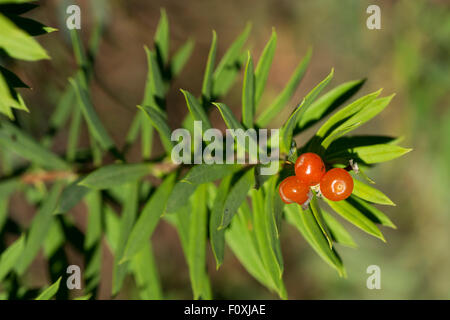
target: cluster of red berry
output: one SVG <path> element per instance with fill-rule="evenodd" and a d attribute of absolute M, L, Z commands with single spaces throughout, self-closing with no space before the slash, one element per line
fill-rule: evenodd
<path fill-rule="evenodd" d="M 279 193 L 282 200 L 286 203 L 297 203 L 301 205 L 306 203 L 310 197 L 310 187 L 319 185 L 321 194 L 326 198 L 333 201 L 338 201 L 343 200 L 349 197 L 353 190 L 353 180 L 349 173 L 345 170 L 340 168 L 334 168 L 326 172 L 325 165 L 320 156 L 314 153 L 303 153 L 297 160 L 295 164 L 295 176 L 288 177 L 281 182 L 279 188 Z"/>

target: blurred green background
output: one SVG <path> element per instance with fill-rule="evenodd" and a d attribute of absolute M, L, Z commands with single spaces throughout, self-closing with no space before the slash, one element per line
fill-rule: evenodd
<path fill-rule="evenodd" d="M 218 55 L 222 54 L 249 20 L 253 26 L 249 44 L 255 58 L 259 56 L 274 27 L 278 35 L 277 49 L 264 98 L 270 101 L 282 89 L 309 46 L 313 46 L 313 57 L 307 73 L 289 108 L 279 116 L 273 127 L 283 122 L 301 97 L 327 75 L 332 66 L 336 70 L 331 88 L 345 81 L 368 78 L 357 97 L 384 87 L 383 95 L 397 94 L 390 106 L 359 132 L 405 137 L 402 144 L 415 150 L 398 160 L 382 164 L 368 173 L 397 206 L 383 209 L 397 226 L 397 230 L 382 228 L 388 243 L 382 242 L 347 224 L 360 248 L 338 247 L 348 271 L 348 279 L 342 279 L 318 257 L 294 228 L 283 224 L 282 247 L 285 263 L 284 279 L 290 299 L 450 299 L 450 198 L 448 194 L 450 182 L 450 5 L 448 1 L 417 0 L 382 1 L 350 0 L 194 0 L 146 0 L 74 1 L 41 1 L 41 7 L 31 13 L 32 17 L 61 31 L 40 37 L 41 44 L 48 50 L 53 60 L 36 63 L 17 62 L 12 68 L 33 90 L 21 90 L 31 113 L 20 113 L 21 120 L 37 136 L 42 135 L 58 98 L 76 67 L 65 23 L 65 10 L 69 4 L 79 4 L 82 11 L 82 37 L 87 43 L 95 20 L 102 15 L 108 23 L 101 43 L 92 86 L 94 103 L 108 130 L 119 144 L 123 143 L 137 106 L 142 98 L 147 69 L 143 44 L 151 44 L 162 6 L 166 9 L 170 21 L 173 49 L 179 47 L 188 38 L 195 38 L 194 53 L 180 77 L 174 84 L 168 97 L 169 122 L 173 128 L 180 127 L 181 116 L 188 112 L 178 87 L 200 93 L 204 67 L 210 45 L 211 29 L 216 30 L 218 37 Z M 154 250 L 165 296 L 169 298 L 192 298 L 188 271 L 176 232 L 162 220 L 153 237 Z M 247 273 L 230 251 L 226 251 L 225 264 L 216 272 L 212 255 L 209 251 L 209 267 L 214 297 L 221 299 L 271 299 L 276 298 Z M 112 257 L 106 245 L 103 250 L 102 279 L 97 299 L 110 298 Z M 368 30 L 366 26 L 366 9 L 372 3 L 381 7 L 381 30 Z M 366 286 L 366 268 L 373 264 L 381 267 L 381 290 L 369 290 Z M 38 286 L 48 283 L 44 260 L 33 263 L 31 280 Z M 24 221 L 32 216 L 27 205 L 16 199 L 11 208 L 13 216 Z M 76 224 L 83 230 L 87 221 L 84 205 L 79 205 L 70 213 Z M 241 77 L 224 101 L 239 110 Z M 131 278 L 119 298 L 134 298 L 135 287 Z M 64 148 L 67 132 L 63 130 L 56 139 L 55 149 Z M 225 128 L 218 113 L 213 112 L 213 122 L 219 128 Z M 82 256 L 73 250 L 72 263 L 83 265 Z"/>

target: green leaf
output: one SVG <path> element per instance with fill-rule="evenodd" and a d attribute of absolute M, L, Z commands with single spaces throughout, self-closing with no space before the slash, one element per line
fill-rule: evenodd
<path fill-rule="evenodd" d="M 155 49 L 162 62 L 163 66 L 167 65 L 169 58 L 170 32 L 169 28 L 169 24 L 166 12 L 164 9 L 161 9 L 161 16 L 157 28 L 155 35 L 154 41 L 155 45 Z"/>
<path fill-rule="evenodd" d="M 280 279 L 284 269 L 283 259 L 281 250 L 280 239 L 279 240 L 280 235 L 281 215 L 282 215 L 283 205 L 281 201 L 276 201 L 280 198 L 277 189 L 277 182 L 279 176 L 275 175 L 270 178 L 269 182 L 266 186 L 265 190 L 265 201 L 264 205 L 267 234 L 269 236 L 269 240 L 272 250 L 275 255 L 276 262 L 280 273 Z"/>
<path fill-rule="evenodd" d="M 183 181 L 178 181 L 175 185 L 171 193 L 169 198 L 165 209 L 165 213 L 173 213 L 178 211 L 188 203 L 189 199 L 196 189 L 198 185 L 194 185 Z"/>
<path fill-rule="evenodd" d="M 245 29 L 238 37 L 229 48 L 224 55 L 220 61 L 214 73 L 213 78 L 213 96 L 218 97 L 223 96 L 228 89 L 229 77 L 234 78 L 237 74 L 237 70 L 236 65 L 239 65 L 240 59 L 240 53 L 248 37 L 251 30 L 251 25 L 248 23 Z"/>
<path fill-rule="evenodd" d="M 207 228 L 207 220 L 208 214 L 206 206 L 206 185 L 200 185 L 194 195 L 192 206 L 192 213 L 190 217 L 188 252 L 188 261 L 190 278 L 194 296 L 194 300 L 205 297 L 204 279 L 206 271 L 206 250 Z"/>
<path fill-rule="evenodd" d="M 297 88 L 305 73 L 311 57 L 312 51 L 313 50 L 309 49 L 306 55 L 299 64 L 295 70 L 289 81 L 282 91 L 277 97 L 264 111 L 257 119 L 257 125 L 260 127 L 264 127 L 268 125 L 270 121 L 278 115 L 294 94 Z"/>
<path fill-rule="evenodd" d="M 223 103 L 213 103 L 218 109 L 221 114 L 222 118 L 224 119 L 225 123 L 229 129 L 240 129 L 245 130 L 244 128 L 241 124 L 235 117 L 233 113 L 229 107 Z"/>
<path fill-rule="evenodd" d="M 40 44 L 29 35 L 16 26 L 14 23 L 7 19 L 4 15 L 0 14 L 0 49 L 2 49 L 10 56 L 17 59 L 33 61 L 44 59 L 50 59 L 47 53 L 40 45 Z"/>
<path fill-rule="evenodd" d="M 283 127 L 281 132 L 282 146 L 282 150 L 286 153 L 290 151 L 294 130 L 298 123 L 302 118 L 303 115 L 315 99 L 320 93 L 327 85 L 332 78 L 334 73 L 334 69 L 332 69 L 328 76 L 312 89 L 306 96 L 297 108 L 293 112 Z"/>
<path fill-rule="evenodd" d="M 141 163 L 137 164 L 114 164 L 105 166 L 98 169 L 92 172 L 79 182 L 79 185 L 87 187 L 94 189 L 106 189 L 124 184 L 130 182 L 134 182 L 151 173 L 152 165 L 145 163 Z"/>
<path fill-rule="evenodd" d="M 55 296 L 59 289 L 62 277 L 59 277 L 57 281 L 41 293 L 35 300 L 49 300 Z"/>
<path fill-rule="evenodd" d="M 44 253 L 45 257 L 50 258 L 54 255 L 59 248 L 64 244 L 66 240 L 63 228 L 60 221 L 54 219 L 51 224 L 50 228 L 44 241 L 43 248 Z"/>
<path fill-rule="evenodd" d="M 187 203 L 190 197 L 195 191 L 198 185 L 201 184 L 211 182 L 232 174 L 242 168 L 242 165 L 214 164 L 200 164 L 194 166 L 181 180 L 177 182 L 171 194 L 167 203 L 166 212 L 171 213 L 177 211 Z"/>
<path fill-rule="evenodd" d="M 395 95 L 390 95 L 392 96 L 377 99 L 373 100 L 368 104 L 367 104 L 361 108 L 353 115 L 347 120 L 338 126 L 327 135 L 331 136 L 335 132 L 342 130 L 346 130 L 346 132 L 353 130 L 358 127 L 365 123 L 374 117 L 387 107 L 387 106 L 394 96 Z M 346 128 L 352 128 L 350 129 L 344 129 Z"/>
<path fill-rule="evenodd" d="M 328 242 L 331 248 L 332 246 L 332 241 L 323 219 L 321 208 L 319 207 L 317 199 L 315 195 L 314 195 L 309 205 L 310 206 L 310 210 L 313 214 L 316 221 L 316 222 L 320 228 Z"/>
<path fill-rule="evenodd" d="M 78 101 L 84 117 L 88 125 L 89 131 L 93 136 L 99 143 L 104 150 L 110 150 L 115 148 L 114 142 L 111 138 L 107 132 L 93 106 L 87 90 L 81 86 L 80 81 L 80 76 L 76 82 L 74 79 L 69 79 L 69 81 L 74 88 L 77 95 Z"/>
<path fill-rule="evenodd" d="M 230 224 L 231 220 L 241 205 L 245 200 L 249 191 L 254 184 L 254 167 L 245 172 L 233 186 L 230 191 L 226 198 L 222 214 L 220 229 L 225 228 Z"/>
<path fill-rule="evenodd" d="M 141 110 L 145 111 L 146 114 L 152 125 L 158 132 L 162 143 L 166 151 L 166 152 L 170 153 L 174 144 L 171 140 L 171 131 L 167 121 L 167 115 L 157 107 L 153 105 L 148 106 L 138 106 Z"/>
<path fill-rule="evenodd" d="M 211 247 L 216 261 L 216 269 L 219 269 L 223 262 L 224 257 L 225 243 L 225 230 L 217 230 L 220 226 L 224 204 L 232 181 L 232 176 L 230 175 L 222 180 L 219 187 L 218 187 L 212 208 L 211 213 L 209 224 L 209 230 Z"/>
<path fill-rule="evenodd" d="M 15 266 L 15 270 L 19 275 L 23 275 L 38 253 L 44 242 L 53 220 L 53 211 L 55 210 L 62 187 L 62 183 L 56 183 L 45 198 L 38 212 L 34 217 L 28 232 L 24 249 L 20 259 Z"/>
<path fill-rule="evenodd" d="M 157 56 L 153 51 L 149 50 L 147 46 L 144 47 L 147 57 L 147 61 L 149 70 L 148 71 L 149 82 L 151 90 L 151 92 L 153 95 L 151 102 L 157 104 L 160 108 L 164 107 L 163 100 L 164 102 L 165 89 L 165 85 L 163 79 L 162 72 L 158 64 Z"/>
<path fill-rule="evenodd" d="M 171 61 L 170 65 L 172 78 L 176 78 L 181 72 L 191 55 L 194 47 L 194 41 L 190 39 L 186 41 L 186 42 L 174 55 Z"/>
<path fill-rule="evenodd" d="M 87 250 L 91 248 L 101 240 L 102 234 L 102 203 L 101 194 L 98 192 L 92 192 L 87 195 L 85 202 L 86 201 L 88 216 L 88 220 L 85 239 L 84 248 Z"/>
<path fill-rule="evenodd" d="M 261 98 L 264 91 L 275 52 L 277 40 L 277 36 L 275 31 L 273 28 L 271 37 L 265 47 L 258 62 L 257 66 L 255 70 L 255 96 L 254 100 L 255 106 L 257 106 Z"/>
<path fill-rule="evenodd" d="M 207 115 L 202 106 L 197 99 L 197 98 L 187 91 L 182 89 L 180 89 L 184 96 L 188 107 L 190 112 L 195 120 L 200 121 L 202 121 L 202 125 L 204 130 L 210 129 L 211 128 L 211 124 Z"/>
<path fill-rule="evenodd" d="M 72 114 L 72 119 L 70 124 L 69 135 L 67 145 L 66 157 L 68 161 L 74 161 L 76 157 L 76 155 L 78 144 L 78 140 L 80 135 L 81 123 L 81 111 L 79 108 L 75 108 Z"/>
<path fill-rule="evenodd" d="M 251 221 L 247 220 L 244 211 L 250 212 L 247 203 L 244 202 L 238 213 L 233 220 L 229 229 L 227 229 L 225 234 L 227 243 L 237 258 L 247 271 L 262 284 L 272 290 L 275 290 L 275 286 L 271 279 L 267 274 L 260 257 L 252 229 Z"/>
<path fill-rule="evenodd" d="M 208 57 L 202 85 L 202 98 L 206 101 L 210 101 L 212 96 L 213 78 L 213 72 L 215 63 L 217 47 L 217 38 L 216 33 L 213 29 L 213 33 L 211 45 Z"/>
<path fill-rule="evenodd" d="M 128 262 L 121 263 L 125 249 L 126 244 L 132 230 L 136 218 L 138 207 L 138 183 L 134 183 L 126 184 L 123 188 L 123 192 L 125 192 L 126 196 L 121 218 L 120 220 L 119 235 L 117 246 L 114 255 L 113 271 L 112 294 L 115 295 L 119 292 L 122 286 L 123 282 L 128 270 Z"/>
<path fill-rule="evenodd" d="M 247 64 L 245 70 L 243 86 L 242 97 L 242 122 L 246 128 L 252 128 L 253 124 L 255 108 L 255 78 L 254 74 L 252 58 L 251 57 L 250 52 L 248 52 L 248 57 Z"/>
<path fill-rule="evenodd" d="M 5 122 L 1 122 L 0 131 L 0 146 L 19 155 L 33 163 L 48 169 L 64 170 L 70 168 L 67 163 L 56 155 L 44 148 L 24 132 L 9 122 L 3 121 Z"/>
<path fill-rule="evenodd" d="M 299 205 L 286 205 L 285 208 L 286 216 L 288 221 L 295 226 L 311 246 L 324 261 L 337 270 L 338 274 L 342 277 L 346 277 L 346 272 L 341 259 L 334 248 L 330 248 L 328 242 L 319 226 L 310 211 L 303 211 Z"/>
<path fill-rule="evenodd" d="M 26 33 L 31 36 L 37 36 L 57 31 L 57 29 L 50 27 L 48 27 L 41 23 L 37 21 L 27 18 L 15 15 L 7 15 L 8 18 L 20 29 Z"/>
<path fill-rule="evenodd" d="M 367 233 L 382 240 L 384 243 L 385 241 L 384 237 L 376 225 L 368 218 L 356 208 L 347 201 L 340 201 L 336 202 L 325 199 L 325 200 L 331 208 L 345 219 Z"/>
<path fill-rule="evenodd" d="M 341 123 L 355 114 L 361 110 L 375 100 L 377 96 L 381 93 L 381 88 L 380 90 L 362 97 L 353 102 L 340 110 L 330 117 L 319 129 L 316 134 L 319 137 L 325 137 L 331 133 L 332 129 L 338 127 Z"/>
<path fill-rule="evenodd" d="M 2 281 L 14 267 L 21 256 L 24 248 L 25 242 L 25 238 L 23 235 L 19 238 L 4 251 L 0 256 L 0 284 Z"/>
<path fill-rule="evenodd" d="M 304 115 L 299 123 L 298 127 L 298 131 L 302 131 L 316 123 L 332 112 L 343 103 L 359 90 L 359 88 L 365 83 L 365 79 L 360 80 L 350 81 L 338 86 L 329 91 L 318 99 L 306 110 Z"/>
<path fill-rule="evenodd" d="M 273 246 L 272 240 L 277 236 L 274 228 L 270 228 L 270 222 L 272 219 L 271 215 L 265 210 L 264 204 L 263 189 L 252 190 L 252 203 L 254 222 L 254 227 L 255 233 L 263 264 L 267 274 L 271 277 L 272 281 L 275 285 L 277 292 L 281 298 L 286 299 L 287 295 L 281 278 L 282 276 L 283 268 L 277 259 L 278 258 Z"/>
<path fill-rule="evenodd" d="M 191 184 L 201 184 L 215 181 L 222 178 L 232 174 L 242 168 L 242 165 L 236 164 L 201 164 L 193 167 L 186 175 L 181 181 Z"/>
<path fill-rule="evenodd" d="M 322 209 L 322 214 L 325 222 L 329 231 L 331 237 L 334 241 L 338 243 L 352 248 L 356 248 L 357 246 L 352 237 L 344 227 L 331 214 Z"/>
<path fill-rule="evenodd" d="M 383 193 L 377 189 L 368 185 L 367 185 L 360 181 L 356 179 L 353 179 L 354 181 L 353 195 L 357 196 L 362 199 L 366 200 L 373 203 L 389 205 L 395 206 L 395 204 Z"/>
<path fill-rule="evenodd" d="M 161 185 L 157 187 L 150 199 L 145 205 L 141 213 L 133 227 L 128 238 L 122 261 L 130 259 L 143 249 L 144 244 L 149 241 L 163 213 L 169 196 L 173 187 L 175 179 L 175 173 L 173 173 L 166 178 L 165 178 Z"/>
<path fill-rule="evenodd" d="M 63 190 L 54 213 L 55 214 L 63 214 L 68 212 L 80 202 L 92 189 L 79 185 L 81 178 L 67 185 Z"/>
<path fill-rule="evenodd" d="M 143 243 L 143 247 L 133 259 L 131 263 L 131 267 L 136 278 L 137 285 L 139 290 L 139 295 L 141 299 L 146 300 L 161 300 L 163 297 L 155 259 L 153 255 L 153 250 L 151 244 L 148 242 Z"/>
<path fill-rule="evenodd" d="M 378 209 L 371 205 L 365 201 L 353 196 L 352 196 L 346 200 L 351 204 L 367 217 L 373 222 L 385 226 L 395 229 L 397 228 L 393 222 L 382 212 Z"/>
<path fill-rule="evenodd" d="M 378 144 L 380 145 L 363 146 L 339 151 L 341 152 L 334 152 L 326 155 L 327 161 L 333 162 L 336 160 L 344 159 L 346 161 L 349 159 L 354 159 L 363 162 L 367 164 L 372 164 L 389 161 L 397 158 L 411 151 L 411 149 L 389 144 Z"/>

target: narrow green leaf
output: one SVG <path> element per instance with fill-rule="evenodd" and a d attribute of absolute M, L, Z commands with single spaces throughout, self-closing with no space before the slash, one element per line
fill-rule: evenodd
<path fill-rule="evenodd" d="M 319 129 L 316 134 L 319 137 L 323 138 L 330 134 L 331 130 L 336 127 L 341 123 L 355 114 L 367 106 L 377 98 L 381 92 L 381 88 L 380 90 L 362 97 L 353 102 L 340 110 L 330 117 Z"/>
<path fill-rule="evenodd" d="M 306 55 L 299 64 L 295 70 L 289 81 L 281 93 L 277 97 L 272 104 L 270 104 L 258 118 L 257 121 L 257 125 L 260 127 L 266 127 L 272 119 L 278 115 L 294 94 L 297 88 L 305 73 L 310 60 L 311 59 L 312 51 L 313 50 L 309 49 Z"/>
<path fill-rule="evenodd" d="M 328 242 L 319 226 L 310 211 L 303 211 L 299 205 L 287 205 L 285 210 L 288 221 L 294 225 L 320 257 L 331 266 L 337 270 L 338 274 L 342 277 L 346 277 L 346 272 L 341 259 L 334 248 L 330 248 Z"/>
<path fill-rule="evenodd" d="M 2 253 L 0 256 L 0 284 L 2 281 L 14 267 L 16 263 L 20 258 L 22 254 L 25 244 L 25 238 L 23 235 L 19 238 L 4 251 Z"/>
<path fill-rule="evenodd" d="M 43 249 L 45 257 L 49 258 L 53 257 L 56 252 L 66 241 L 65 235 L 60 221 L 53 219 L 52 223 L 46 236 L 43 245 Z"/>
<path fill-rule="evenodd" d="M 242 168 L 242 165 L 236 164 L 201 164 L 193 167 L 186 175 L 181 181 L 186 182 L 192 184 L 201 184 L 215 181 L 225 177 L 234 173 Z"/>
<path fill-rule="evenodd" d="M 236 65 L 239 65 L 241 51 L 250 33 L 251 29 L 251 25 L 247 24 L 245 29 L 237 38 L 229 48 L 224 55 L 220 61 L 214 73 L 213 78 L 213 95 L 216 97 L 224 96 L 223 95 L 228 89 L 228 85 L 225 84 L 230 83 L 229 77 L 233 78 L 237 74 L 237 70 Z"/>
<path fill-rule="evenodd" d="M 282 149 L 286 154 L 290 149 L 294 130 L 305 112 L 320 93 L 327 85 L 331 80 L 334 73 L 334 69 L 332 69 L 328 76 L 312 89 L 306 96 L 297 108 L 293 112 L 285 124 L 282 129 L 281 135 L 282 143 Z"/>
<path fill-rule="evenodd" d="M 354 181 L 353 195 L 357 196 L 362 199 L 366 200 L 373 203 L 389 205 L 395 206 L 395 204 L 383 193 L 377 189 L 368 185 L 367 185 L 360 181 L 356 179 L 353 179 Z"/>
<path fill-rule="evenodd" d="M 155 259 L 153 255 L 153 250 L 151 244 L 148 242 L 143 243 L 143 247 L 133 259 L 131 263 L 131 267 L 136 278 L 137 285 L 139 290 L 139 295 L 141 299 L 146 300 L 160 300 L 163 298 L 162 291 Z"/>
<path fill-rule="evenodd" d="M 74 161 L 75 159 L 78 145 L 78 141 L 80 133 L 81 125 L 81 111 L 79 108 L 75 108 L 72 114 L 72 118 L 69 131 L 69 135 L 67 145 L 66 157 L 68 161 Z"/>
<path fill-rule="evenodd" d="M 171 72 L 172 78 L 176 78 L 181 72 L 191 55 L 194 47 L 194 42 L 192 39 L 188 39 L 183 45 L 174 55 L 171 61 L 170 68 L 171 66 Z"/>
<path fill-rule="evenodd" d="M 350 81 L 338 86 L 329 91 L 318 99 L 310 106 L 299 123 L 298 130 L 299 131 L 305 130 L 306 128 L 310 127 L 319 121 L 332 112 L 348 99 L 359 90 L 359 88 L 365 83 L 365 79 L 360 80 Z"/>
<path fill-rule="evenodd" d="M 127 183 L 136 181 L 147 175 L 151 172 L 152 165 L 145 163 L 139 163 L 137 164 L 114 164 L 102 167 L 92 172 L 79 182 L 79 185 L 87 187 L 94 189 L 106 189 Z"/>
<path fill-rule="evenodd" d="M 189 199 L 196 190 L 199 185 L 195 185 L 182 181 L 178 181 L 175 185 L 171 193 L 169 198 L 165 209 L 165 213 L 173 213 L 178 211 L 188 203 Z"/>
<path fill-rule="evenodd" d="M 120 229 L 117 247 L 114 253 L 113 275 L 112 288 L 112 294 L 115 295 L 119 292 L 121 288 L 129 267 L 128 262 L 121 263 L 125 249 L 126 244 L 133 227 L 136 218 L 138 206 L 138 182 L 123 185 L 123 190 L 126 194 L 125 202 L 123 208 L 120 220 Z"/>
<path fill-rule="evenodd" d="M 252 128 L 253 124 L 255 108 L 255 78 L 252 59 L 249 51 L 248 56 L 247 64 L 245 70 L 243 86 L 242 97 L 242 122 L 246 128 Z"/>
<path fill-rule="evenodd" d="M 216 269 L 220 269 L 219 268 L 223 262 L 224 257 L 225 243 L 225 230 L 217 230 L 220 226 L 224 204 L 232 181 L 232 176 L 230 175 L 222 180 L 219 187 L 218 187 L 212 208 L 211 213 L 209 224 L 209 230 L 211 247 L 216 261 Z"/>
<path fill-rule="evenodd" d="M 213 72 L 216 58 L 217 44 L 217 38 L 216 33 L 213 29 L 213 33 L 211 45 L 208 57 L 202 85 L 202 98 L 206 101 L 210 101 L 212 96 L 213 78 Z"/>
<path fill-rule="evenodd" d="M 78 184 L 82 179 L 78 179 L 67 186 L 63 190 L 54 213 L 55 214 L 63 214 L 68 212 L 80 202 L 80 201 L 92 190 L 86 187 L 82 186 Z"/>
<path fill-rule="evenodd" d="M 165 92 L 165 85 L 163 81 L 162 72 L 158 64 L 157 57 L 153 51 L 149 50 L 147 46 L 144 47 L 147 56 L 148 70 L 148 77 L 150 77 L 150 83 L 151 91 L 153 94 L 153 102 L 157 104 L 161 108 L 165 106 L 163 104 Z"/>
<path fill-rule="evenodd" d="M 180 89 L 184 96 L 188 107 L 190 112 L 195 120 L 200 121 L 202 121 L 202 126 L 204 130 L 206 130 L 211 128 L 211 124 L 207 115 L 203 107 L 197 99 L 197 98 L 187 91 L 182 89 Z"/>
<path fill-rule="evenodd" d="M 0 48 L 4 50 L 8 55 L 14 58 L 23 60 L 34 61 L 44 59 L 50 59 L 46 51 L 42 48 L 38 42 L 8 19 L 4 15 L 0 14 Z"/>
<path fill-rule="evenodd" d="M 323 219 L 321 208 L 319 207 L 317 199 L 315 195 L 314 196 L 310 203 L 310 211 L 312 212 L 317 223 L 324 235 L 326 239 L 329 244 L 330 248 L 332 247 L 332 241 L 330 236 Z"/>
<path fill-rule="evenodd" d="M 24 132 L 9 122 L 3 121 L 0 126 L 0 146 L 8 150 L 17 154 L 33 163 L 37 164 L 45 168 L 50 169 L 63 170 L 71 168 L 66 162 L 59 157 L 43 147 Z"/>
<path fill-rule="evenodd" d="M 255 106 L 257 106 L 261 98 L 265 88 L 267 81 L 270 69 L 275 53 L 276 46 L 277 40 L 277 36 L 275 31 L 273 28 L 271 37 L 267 43 L 262 53 L 255 70 L 255 96 L 254 100 Z"/>
<path fill-rule="evenodd" d="M 331 208 L 344 218 L 362 230 L 373 236 L 378 238 L 385 242 L 384 237 L 376 225 L 356 208 L 348 202 L 344 200 L 345 201 L 340 201 L 336 202 L 325 199 L 325 200 Z"/>
<path fill-rule="evenodd" d="M 338 243 L 352 248 L 356 248 L 357 246 L 349 232 L 340 224 L 336 218 L 335 218 L 329 213 L 322 209 L 322 214 L 325 222 L 329 231 L 330 235 L 333 240 Z"/>
<path fill-rule="evenodd" d="M 166 152 L 170 153 L 174 144 L 171 140 L 171 131 L 167 121 L 167 115 L 157 107 L 153 105 L 147 106 L 138 106 L 141 110 L 145 111 L 146 114 L 152 125 L 158 132 L 161 140 Z"/>
<path fill-rule="evenodd" d="M 353 196 L 352 196 L 346 200 L 350 203 L 373 222 L 385 226 L 395 229 L 397 228 L 393 222 L 381 211 L 375 207 L 371 205 L 365 201 Z"/>
<path fill-rule="evenodd" d="M 104 150 L 110 150 L 115 148 L 114 142 L 111 138 L 107 132 L 94 108 L 92 104 L 88 93 L 86 89 L 81 86 L 79 82 L 69 78 L 69 81 L 74 88 L 77 95 L 78 101 L 84 117 L 88 125 L 89 131 L 93 136 L 99 143 Z"/>
<path fill-rule="evenodd" d="M 141 213 L 133 227 L 127 240 L 122 261 L 126 261 L 134 256 L 143 249 L 144 244 L 149 241 L 163 213 L 169 196 L 173 187 L 175 180 L 175 173 L 170 174 L 156 190 L 144 207 Z"/>
<path fill-rule="evenodd" d="M 86 201 L 88 216 L 88 220 L 86 233 L 84 246 L 87 250 L 93 247 L 97 243 L 101 240 L 102 232 L 102 203 L 101 194 L 98 192 L 90 192 L 86 197 Z"/>
<path fill-rule="evenodd" d="M 203 298 L 205 289 L 204 286 L 204 278 L 206 270 L 206 249 L 207 227 L 207 217 L 208 215 L 206 205 L 206 185 L 200 185 L 195 193 L 192 206 L 193 208 L 190 219 L 189 234 L 188 261 L 189 271 L 194 298 L 195 299 Z"/>
<path fill-rule="evenodd" d="M 157 28 L 155 35 L 154 41 L 155 45 L 155 49 L 163 64 L 163 66 L 167 65 L 169 58 L 170 33 L 169 27 L 169 23 L 165 9 L 161 9 L 160 15 L 161 15 Z"/>
<path fill-rule="evenodd" d="M 225 201 L 221 220 L 220 229 L 227 227 L 231 221 L 234 215 L 245 200 L 249 191 L 254 184 L 254 169 L 252 168 L 245 173 L 234 185 L 231 189 Z"/>
<path fill-rule="evenodd" d="M 275 175 L 270 178 L 269 182 L 264 190 L 265 192 L 264 205 L 267 233 L 272 250 L 274 254 L 281 278 L 284 268 L 284 266 L 279 236 L 280 234 L 280 223 L 283 207 L 283 206 L 276 200 L 280 198 L 277 191 L 277 184 L 278 176 Z"/>
<path fill-rule="evenodd" d="M 244 128 L 239 121 L 238 121 L 229 107 L 223 103 L 213 103 L 218 109 L 221 114 L 223 119 L 224 119 L 225 123 L 229 129 L 240 129 L 245 130 Z"/>
<path fill-rule="evenodd" d="M 41 293 L 35 300 L 49 300 L 53 298 L 59 290 L 60 284 L 62 277 L 59 277 L 57 281 Z"/>
<path fill-rule="evenodd" d="M 343 160 L 346 162 L 350 159 L 354 159 L 357 161 L 363 162 L 367 164 L 372 164 L 389 161 L 397 158 L 413 150 L 411 149 L 389 144 L 380 144 L 378 145 L 364 146 L 352 148 L 331 153 L 326 155 L 327 161 L 333 162 L 337 160 Z"/>
<path fill-rule="evenodd" d="M 275 230 L 270 228 L 269 222 L 272 218 L 265 209 L 264 204 L 263 189 L 252 190 L 251 196 L 254 221 L 254 229 L 263 264 L 266 271 L 275 285 L 277 292 L 281 298 L 286 299 L 287 295 L 281 278 L 283 270 L 277 259 L 276 253 L 271 242 L 271 240 L 276 237 Z"/>
<path fill-rule="evenodd" d="M 38 253 L 43 244 L 51 225 L 53 218 L 52 214 L 56 207 L 62 188 L 62 183 L 56 183 L 52 188 L 46 197 L 38 212 L 34 217 L 28 232 L 24 249 L 20 259 L 15 266 L 16 271 L 20 276 L 25 272 Z"/>
<path fill-rule="evenodd" d="M 252 276 L 262 284 L 273 291 L 276 288 L 271 278 L 268 276 L 263 264 L 257 248 L 256 242 L 253 241 L 254 239 L 253 231 L 249 230 L 253 228 L 249 221 L 245 217 L 242 210 L 245 206 L 249 212 L 250 210 L 245 202 L 235 217 L 232 222 L 230 228 L 227 229 L 225 234 L 227 243 L 237 258 L 247 271 Z"/>

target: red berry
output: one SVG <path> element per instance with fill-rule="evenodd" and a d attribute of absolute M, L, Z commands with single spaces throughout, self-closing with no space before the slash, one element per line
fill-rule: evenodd
<path fill-rule="evenodd" d="M 330 200 L 335 201 L 340 201 L 345 199 L 349 197 L 353 190 L 354 184 L 353 179 L 349 173 L 345 170 L 340 168 L 333 168 L 326 173 L 323 177 L 320 182 L 320 190 L 324 197 Z"/>
<path fill-rule="evenodd" d="M 295 172 L 298 179 L 302 182 L 310 186 L 317 185 L 320 181 L 326 171 L 325 166 L 321 158 L 317 154 L 313 153 L 303 153 L 297 160 L 295 164 Z"/>
<path fill-rule="evenodd" d="M 309 186 L 308 186 L 301 182 L 294 176 L 290 176 L 285 179 L 280 183 L 279 188 L 279 193 L 282 200 L 287 204 L 295 202 L 299 204 L 305 203 L 308 199 Z"/>

